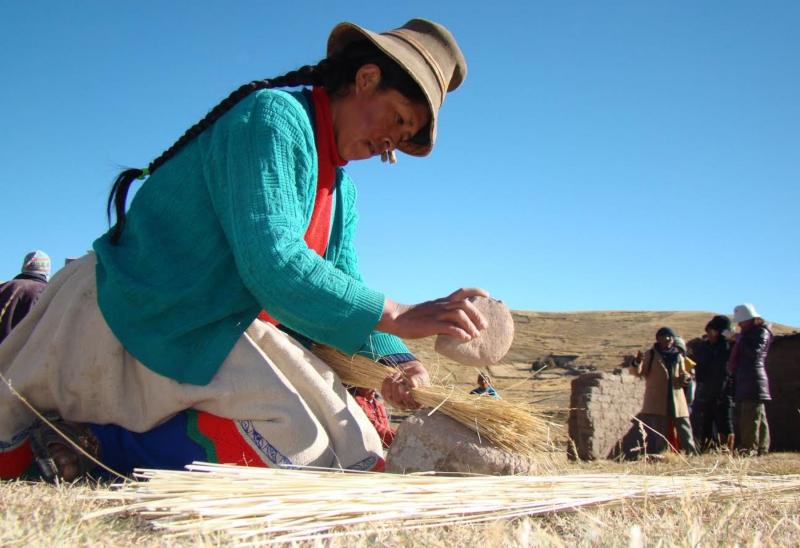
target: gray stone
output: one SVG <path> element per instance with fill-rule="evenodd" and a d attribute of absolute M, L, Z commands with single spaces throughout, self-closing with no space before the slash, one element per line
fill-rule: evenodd
<path fill-rule="evenodd" d="M 456 421 L 440 413 L 434 413 L 431 417 L 427 410 L 416 413 L 400 424 L 397 435 L 391 446 L 387 456 L 386 471 L 395 473 L 434 472 L 469 473 L 492 475 L 532 474 L 539 468 L 531 459 L 505 451 L 489 444 L 486 440 L 479 440 L 476 434 Z"/>
<path fill-rule="evenodd" d="M 462 341 L 446 335 L 436 336 L 435 351 L 461 364 L 471 366 L 484 366 L 498 363 L 507 353 L 513 341 L 514 335 L 514 325 L 513 318 L 507 306 L 501 301 L 483 297 L 470 297 L 469 299 L 482 314 L 488 323 L 487 328 L 482 331 L 480 335 L 469 341 Z"/>

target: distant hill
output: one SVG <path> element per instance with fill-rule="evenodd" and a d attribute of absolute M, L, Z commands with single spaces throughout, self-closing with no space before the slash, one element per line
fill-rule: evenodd
<path fill-rule="evenodd" d="M 599 370 L 610 371 L 619 366 L 624 356 L 649 347 L 654 341 L 655 332 L 662 326 L 669 326 L 686 340 L 702 335 L 706 324 L 715 313 L 709 312 L 591 312 L 557 313 L 514 311 L 515 339 L 511 349 L 502 364 L 486 367 L 503 397 L 566 409 L 569 403 L 570 382 L 578 368 L 593 366 Z M 439 355 L 433 350 L 434 338 L 406 341 L 411 350 L 424 362 L 434 377 L 468 391 L 474 386 L 477 373 L 475 368 L 461 366 Z M 533 378 L 530 365 L 537 360 L 544 360 L 550 355 L 575 357 L 567 367 L 557 367 L 551 359 L 546 368 Z M 773 323 L 772 330 L 777 334 L 791 333 L 798 328 Z"/>

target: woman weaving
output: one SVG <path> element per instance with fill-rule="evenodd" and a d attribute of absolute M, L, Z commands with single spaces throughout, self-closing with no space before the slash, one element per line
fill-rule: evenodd
<path fill-rule="evenodd" d="M 117 177 L 107 204 L 116 214 L 116 224 L 93 244 L 94 251 L 57 273 L 37 307 L 0 347 L 0 368 L 13 387 L 39 411 L 53 411 L 80 428 L 72 435 L 90 440 L 103 462 L 126 474 L 134 465 L 176 469 L 196 459 L 264 466 L 291 465 L 380 469 L 383 463 L 380 438 L 331 370 L 297 341 L 304 338 L 348 353 L 362 352 L 397 369 L 383 384 L 383 396 L 394 407 L 415 407 L 409 389 L 428 382 L 427 372 L 400 340 L 444 333 L 467 340 L 478 335 L 486 322 L 466 297 L 487 294 L 481 289 L 461 289 L 446 297 L 416 305 L 402 305 L 364 284 L 359 274 L 353 243 L 356 222 L 355 187 L 342 167 L 348 162 L 377 156 L 394 161 L 395 149 L 417 157 L 429 154 L 435 141 L 438 111 L 446 94 L 460 85 L 466 74 L 466 62 L 450 31 L 435 23 L 419 19 L 381 35 L 346 22 L 335 27 L 329 37 L 327 59 L 279 77 L 252 82 L 236 90 L 145 169 L 128 169 Z M 5 385 L 0 386 L 0 476 L 23 475 L 32 463 L 33 449 L 53 455 L 62 478 L 71 479 L 84 471 L 56 440 L 32 427 L 34 416 Z M 136 179 L 146 179 L 125 213 L 128 190 Z"/>

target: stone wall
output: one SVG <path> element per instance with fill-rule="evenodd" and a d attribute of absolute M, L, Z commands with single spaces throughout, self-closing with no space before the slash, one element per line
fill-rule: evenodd
<path fill-rule="evenodd" d="M 568 422 L 569 435 L 571 440 L 567 454 L 573 459 L 592 460 L 610 457 L 614 455 L 624 435 L 631 429 L 632 419 L 641 409 L 644 392 L 644 381 L 623 371 L 621 375 L 596 372 L 581 375 L 572 381 L 570 412 Z"/>

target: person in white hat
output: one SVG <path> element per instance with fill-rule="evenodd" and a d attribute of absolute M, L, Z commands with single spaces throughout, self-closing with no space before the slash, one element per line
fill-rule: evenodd
<path fill-rule="evenodd" d="M 0 349 L 0 366 L 7 379 L 40 411 L 60 411 L 66 420 L 91 424 L 104 458 L 124 472 L 137 465 L 124 448 L 150 446 L 149 463 L 178 468 L 207 450 L 206 458 L 264 466 L 292 464 L 379 470 L 384 459 L 379 437 L 332 371 L 301 344 L 301 340 L 329 345 L 349 354 L 362 352 L 389 365 L 382 393 L 392 406 L 415 408 L 410 389 L 428 382 L 427 371 L 400 339 L 446 334 L 465 340 L 478 336 L 487 321 L 467 298 L 489 295 L 480 288 L 460 289 L 442 298 L 405 306 L 366 284 L 360 275 L 354 245 L 357 218 L 355 185 L 344 169 L 346 162 L 376 158 L 394 162 L 396 150 L 420 158 L 433 150 L 445 95 L 459 87 L 467 75 L 466 61 L 453 35 L 442 24 L 415 18 L 400 27 L 379 34 L 349 22 L 336 25 L 327 41 L 327 56 L 318 64 L 242 85 L 144 168 L 126 169 L 115 179 L 107 206 L 117 219 L 110 231 L 94 242 L 94 252 L 67 265 L 54 279 L 23 334 L 14 332 Z M 34 418 L 12 394 L 0 387 L 0 476 L 12 475 L 32 456 L 26 434 Z M 145 181 L 126 212 L 128 190 L 139 178 Z M 58 443 L 40 439 L 36 446 L 47 450 Z M 181 454 L 178 439 L 187 445 Z"/>
<path fill-rule="evenodd" d="M 737 444 L 741 450 L 749 454 L 765 455 L 769 452 L 770 438 L 765 403 L 771 399 L 766 363 L 772 337 L 772 333 L 752 303 L 746 303 L 734 307 L 734 321 L 738 324 L 740 331 L 728 362 L 728 371 L 735 381 L 734 397 L 738 430 Z"/>

